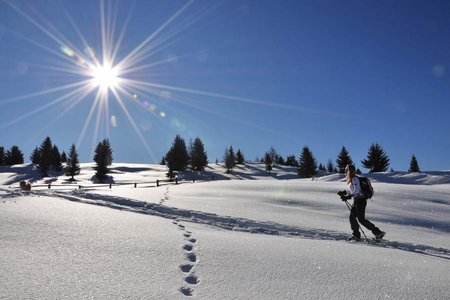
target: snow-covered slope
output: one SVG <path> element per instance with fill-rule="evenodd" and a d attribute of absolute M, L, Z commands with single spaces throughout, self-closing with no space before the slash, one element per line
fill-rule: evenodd
<path fill-rule="evenodd" d="M 265 173 L 263 164 L 253 164 L 236 170 L 236 174 L 228 175 L 221 166 L 210 165 L 206 174 L 195 174 L 197 180 L 193 182 L 192 174 L 180 176 L 190 181 L 156 187 L 146 182 L 164 179 L 165 167 L 152 165 L 114 164 L 111 182 L 140 184 L 101 186 L 92 183 L 93 170 L 83 164 L 77 183 L 70 186 L 57 186 L 66 182 L 66 177 L 40 179 L 35 170 L 26 165 L 0 169 L 0 267 L 0 296 L 7 298 L 119 298 L 182 299 L 188 297 L 200 299 L 376 299 L 384 298 L 403 299 L 447 299 L 450 292 L 450 195 L 449 172 L 434 172 L 415 174 L 397 173 L 371 174 L 375 192 L 374 200 L 369 202 L 366 217 L 387 232 L 386 241 L 380 244 L 349 243 L 345 241 L 350 232 L 347 209 L 335 192 L 344 189 L 342 175 L 332 175 L 315 179 L 297 179 L 295 169 L 279 168 L 269 175 Z M 31 180 L 35 186 L 31 192 L 17 191 L 19 179 Z M 53 182 L 51 190 L 38 184 Z M 199 181 L 211 176 L 215 176 L 215 181 Z"/>

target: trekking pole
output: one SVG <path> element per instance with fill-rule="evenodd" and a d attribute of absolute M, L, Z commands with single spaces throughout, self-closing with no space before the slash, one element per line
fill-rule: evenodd
<path fill-rule="evenodd" d="M 364 236 L 367 242 L 368 240 L 368 239 L 363 229 L 362 228 L 362 227 L 358 220 L 357 216 L 354 216 L 352 210 L 353 205 L 352 207 L 351 203 L 350 205 L 346 199 L 345 202 L 347 206 L 351 213 L 355 218 L 359 225 L 360 229 Z"/>

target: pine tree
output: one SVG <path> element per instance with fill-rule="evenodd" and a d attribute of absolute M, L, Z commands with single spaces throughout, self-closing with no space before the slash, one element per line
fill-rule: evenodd
<path fill-rule="evenodd" d="M 327 164 L 327 168 L 326 166 L 328 172 L 331 173 L 333 173 L 335 169 L 334 165 L 331 159 L 329 159 Z"/>
<path fill-rule="evenodd" d="M 280 154 L 277 158 L 275 163 L 279 165 L 285 165 L 286 163 L 284 159 Z"/>
<path fill-rule="evenodd" d="M 46 137 L 39 148 L 40 158 L 38 167 L 41 173 L 42 177 L 49 177 L 48 172 L 50 168 L 52 161 L 52 152 L 53 146 L 50 137 Z"/>
<path fill-rule="evenodd" d="M 236 153 L 236 163 L 239 165 L 244 165 L 245 163 L 245 159 L 240 149 L 238 149 L 238 151 Z"/>
<path fill-rule="evenodd" d="M 109 139 L 104 139 L 102 142 L 105 153 L 105 161 L 107 166 L 109 166 L 112 164 L 113 158 L 113 152 L 110 144 Z"/>
<path fill-rule="evenodd" d="M 367 158 L 366 159 L 361 161 L 363 165 L 364 168 L 369 169 L 370 174 L 371 173 L 376 172 L 385 172 L 388 170 L 389 166 L 389 159 L 387 155 L 379 144 L 376 143 L 371 145 L 369 149 Z"/>
<path fill-rule="evenodd" d="M 72 145 L 69 151 L 69 156 L 66 163 L 65 171 L 65 175 L 67 176 L 71 176 L 71 180 L 70 178 L 69 181 L 75 181 L 74 176 L 79 174 L 80 173 L 80 169 L 78 157 L 78 154 L 76 150 L 75 144 L 72 144 Z"/>
<path fill-rule="evenodd" d="M 343 146 L 340 152 L 336 161 L 337 166 L 339 173 L 344 174 L 345 172 L 345 167 L 348 165 L 353 165 L 353 162 L 346 148 Z"/>
<path fill-rule="evenodd" d="M 206 166 L 207 166 L 208 162 L 207 154 L 204 148 L 203 142 L 202 142 L 200 138 L 197 137 L 192 144 L 190 155 L 192 169 L 196 171 L 203 171 Z"/>
<path fill-rule="evenodd" d="M 58 148 L 55 144 L 52 149 L 51 160 L 51 165 L 54 170 L 58 172 L 62 170 L 62 167 L 61 156 Z"/>
<path fill-rule="evenodd" d="M 171 148 L 166 155 L 166 160 L 169 170 L 167 174 L 168 178 L 174 178 L 174 171 L 184 171 L 188 165 L 189 158 L 185 142 L 178 134 L 175 138 Z"/>
<path fill-rule="evenodd" d="M 295 156 L 296 155 L 288 155 L 286 161 L 286 165 L 289 166 L 298 167 L 299 165 L 297 160 Z"/>
<path fill-rule="evenodd" d="M 413 154 L 410 162 L 410 166 L 408 172 L 421 172 L 418 162 L 414 154 Z"/>
<path fill-rule="evenodd" d="M 160 165 L 166 165 L 166 158 L 167 157 L 163 156 L 160 162 Z"/>
<path fill-rule="evenodd" d="M 37 146 L 33 151 L 31 155 L 30 154 L 30 158 L 31 162 L 35 165 L 38 165 L 40 161 L 40 152 Z"/>
<path fill-rule="evenodd" d="M 312 153 L 309 148 L 305 145 L 300 156 L 298 171 L 298 175 L 303 178 L 308 178 L 313 177 L 316 175 L 317 169 L 317 163 Z"/>
<path fill-rule="evenodd" d="M 65 152 L 63 151 L 61 154 L 61 162 L 63 163 L 67 163 L 67 156 Z"/>
<path fill-rule="evenodd" d="M 94 158 L 94 162 L 97 163 L 93 170 L 96 170 L 95 176 L 99 182 L 103 182 L 107 179 L 107 175 L 109 171 L 108 166 L 109 161 L 110 157 L 107 149 L 105 146 L 106 144 L 104 139 L 102 142 L 99 142 L 95 150 Z"/>
<path fill-rule="evenodd" d="M 231 173 L 233 168 L 236 166 L 236 157 L 232 146 L 228 147 L 230 148 L 227 147 L 225 151 L 224 157 L 224 161 L 226 169 L 227 169 L 227 173 Z"/>
<path fill-rule="evenodd" d="M 6 165 L 11 165 L 22 164 L 24 163 L 24 159 L 22 151 L 20 150 L 18 146 L 14 145 L 6 152 L 5 157 L 5 161 Z"/>
<path fill-rule="evenodd" d="M 5 154 L 4 147 L 0 147 L 0 166 L 6 165 L 5 164 Z"/>
<path fill-rule="evenodd" d="M 276 150 L 273 146 L 271 146 L 268 153 L 270 156 L 272 163 L 276 162 L 278 157 L 278 154 Z M 264 160 L 265 162 L 265 159 Z"/>
<path fill-rule="evenodd" d="M 265 165 L 266 172 L 267 170 L 269 173 L 269 175 L 272 169 L 272 165 L 273 161 L 272 160 L 272 156 L 270 152 L 267 152 L 265 155 L 264 161 Z"/>

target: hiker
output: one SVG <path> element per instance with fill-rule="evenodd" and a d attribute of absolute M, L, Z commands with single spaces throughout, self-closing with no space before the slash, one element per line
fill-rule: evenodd
<path fill-rule="evenodd" d="M 345 169 L 347 189 L 351 192 L 346 194 L 348 195 L 342 197 L 342 201 L 350 200 L 353 196 L 353 205 L 351 208 L 349 220 L 350 220 L 351 229 L 353 230 L 353 235 L 348 239 L 357 241 L 361 240 L 361 235 L 359 229 L 359 223 L 371 231 L 375 237 L 376 240 L 380 240 L 384 237 L 385 233 L 368 220 L 365 217 L 365 212 L 367 201 L 362 192 L 359 178 L 356 175 L 355 165 L 347 165 Z"/>

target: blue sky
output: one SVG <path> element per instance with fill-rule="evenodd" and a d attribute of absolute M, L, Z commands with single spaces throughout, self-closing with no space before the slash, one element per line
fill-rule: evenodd
<path fill-rule="evenodd" d="M 108 86 L 101 94 L 95 86 L 89 94 L 73 84 L 83 81 L 96 85 L 90 70 L 95 58 L 103 66 L 101 1 L 41 1 L 0 1 L 0 145 L 8 148 L 17 144 L 27 157 L 49 135 L 60 150 L 67 151 L 72 143 L 77 143 L 82 162 L 92 161 L 92 147 L 106 136 L 110 138 L 116 162 L 157 163 L 168 150 L 177 133 L 187 141 L 198 136 L 204 141 L 210 161 L 221 160 L 226 146 L 241 150 L 249 161 L 260 157 L 272 146 L 282 155 L 299 155 L 303 146 L 309 146 L 318 162 L 335 161 L 342 146 L 346 147 L 359 168 L 371 143 L 379 143 L 390 157 L 393 170 L 407 170 L 413 153 L 423 170 L 450 170 L 450 100 L 450 3 L 446 1 L 258 1 L 105 1 L 103 5 L 104 27 L 111 37 L 110 50 L 120 43 L 112 68 L 121 60 L 126 62 L 117 75 L 123 84 L 116 88 L 120 102 Z M 141 58 L 138 62 L 126 58 L 132 53 L 132 59 Z M 122 39 L 120 34 L 127 23 Z"/>

